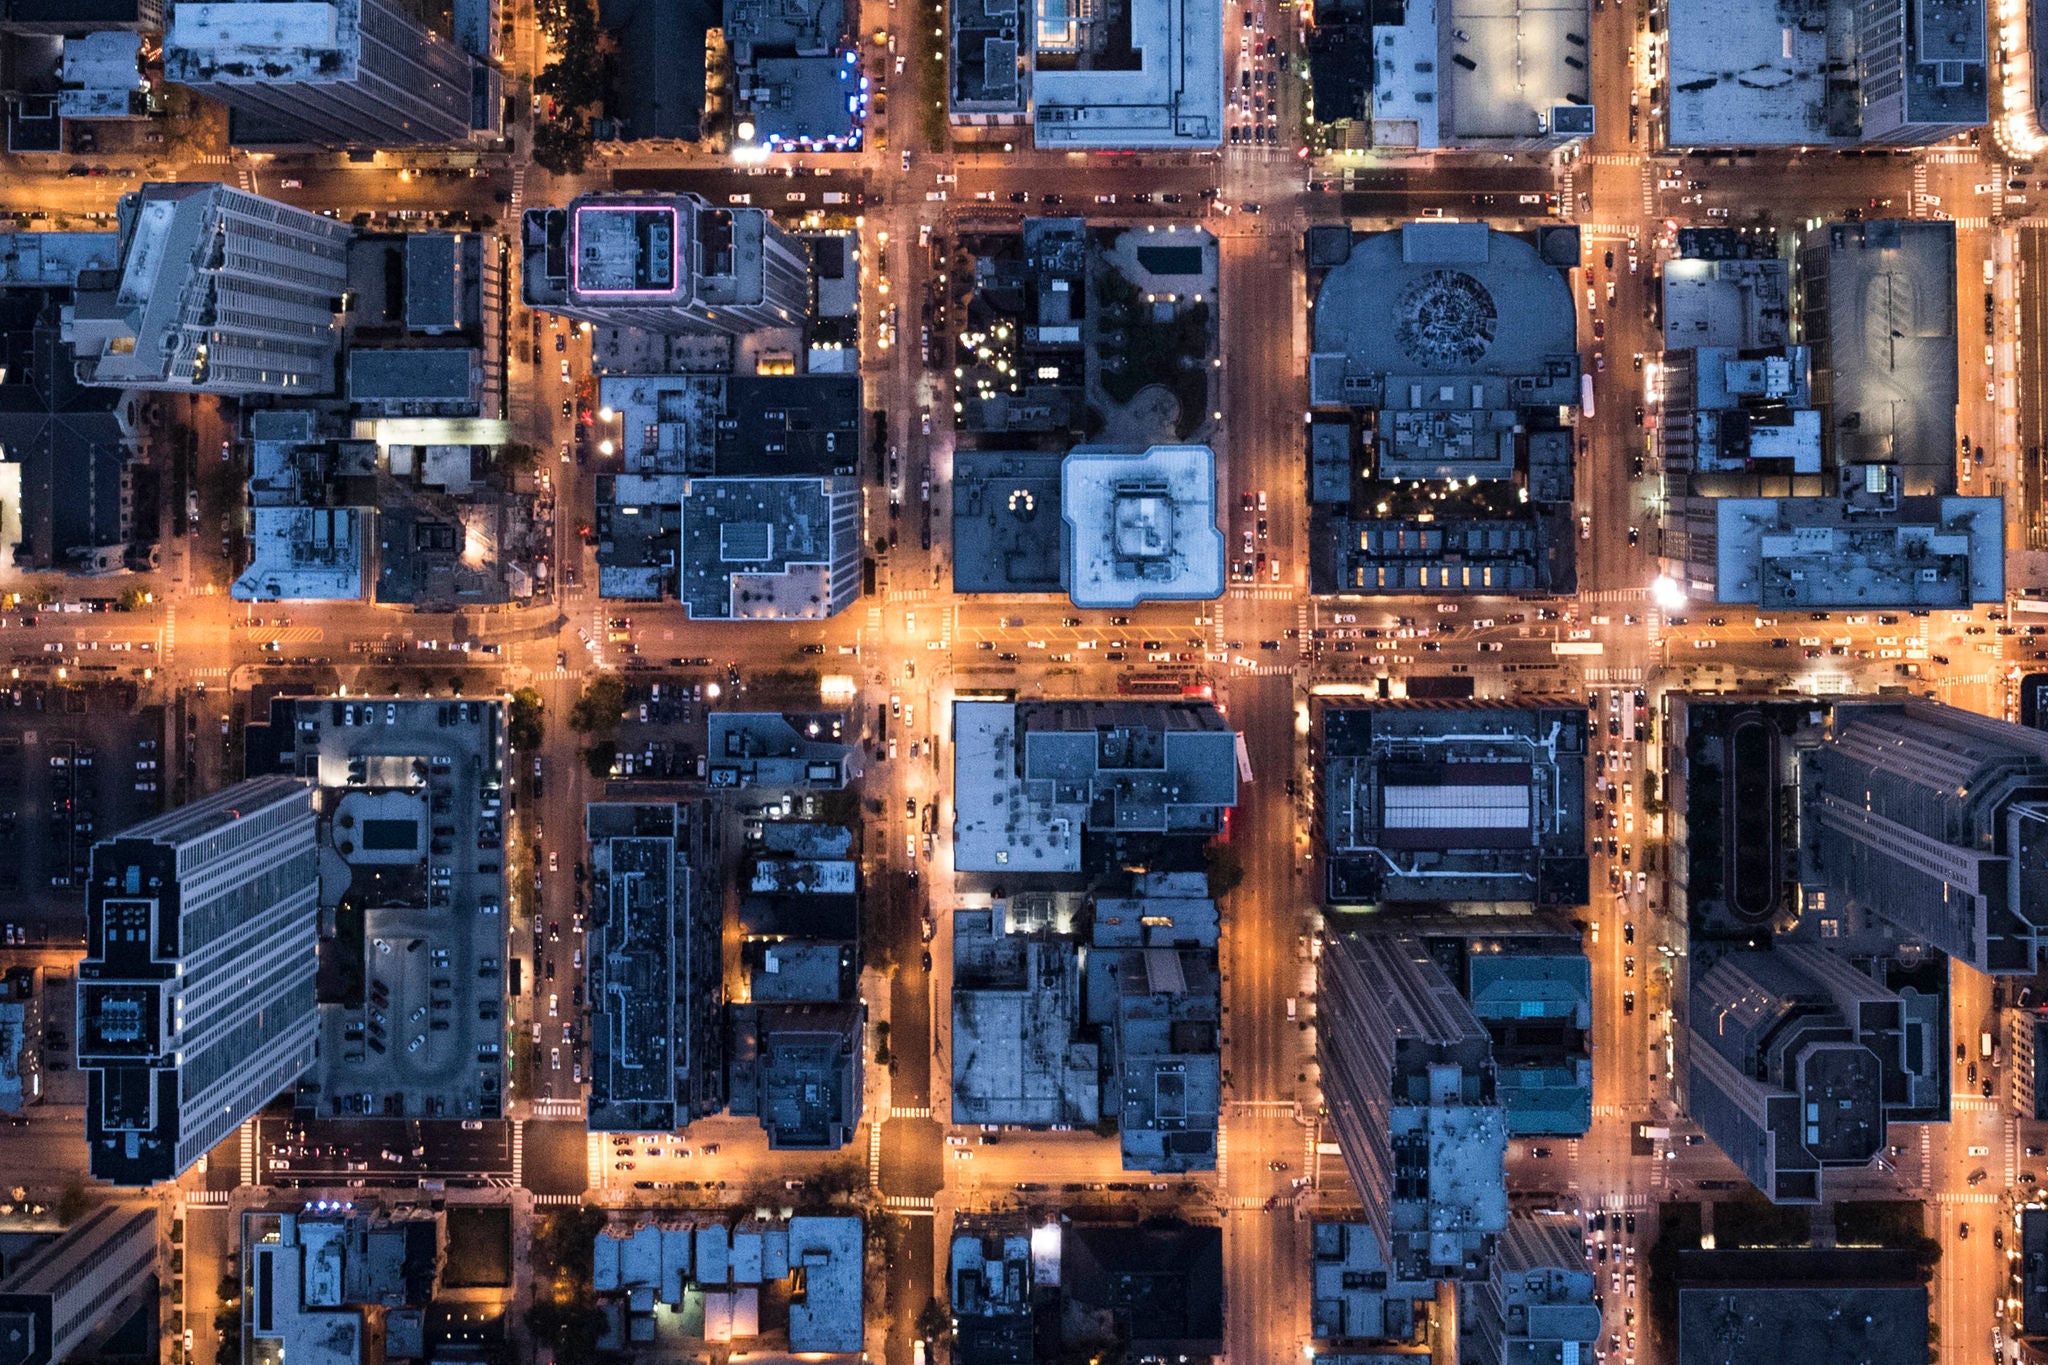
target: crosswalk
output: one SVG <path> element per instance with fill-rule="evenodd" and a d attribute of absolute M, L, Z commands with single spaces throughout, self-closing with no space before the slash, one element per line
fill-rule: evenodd
<path fill-rule="evenodd" d="M 175 646 L 177 610 L 175 600 L 165 604 L 161 651 L 168 660 Z"/>
<path fill-rule="evenodd" d="M 511 1181 L 515 1186 L 523 1183 L 523 1134 L 524 1122 L 516 1119 L 511 1126 Z"/>
<path fill-rule="evenodd" d="M 240 1183 L 245 1186 L 254 1185 L 257 1162 L 257 1149 L 255 1123 L 251 1120 L 240 1125 L 239 1134 L 240 1162 Z"/>
<path fill-rule="evenodd" d="M 586 1116 L 582 1099 L 567 1099 L 548 1097 L 538 1097 L 531 1101 L 531 1107 L 536 1116 L 543 1119 L 568 1120 L 581 1120 Z"/>
<path fill-rule="evenodd" d="M 871 1188 L 880 1189 L 881 1139 L 881 1123 L 869 1123 L 868 1173 Z"/>
<path fill-rule="evenodd" d="M 929 1106 L 912 1107 L 908 1106 L 893 1106 L 888 1113 L 891 1119 L 931 1119 L 932 1111 Z"/>
<path fill-rule="evenodd" d="M 1921 207 L 1927 193 L 1929 176 L 1927 159 L 1921 159 L 1913 163 L 1909 203 L 1909 217 L 1921 217 Z"/>
<path fill-rule="evenodd" d="M 892 1212 L 910 1215 L 924 1215 L 929 1216 L 935 1214 L 935 1199 L 929 1196 L 885 1196 L 883 1203 Z"/>
<path fill-rule="evenodd" d="M 203 1190 L 191 1192 L 185 1195 L 185 1203 L 189 1206 L 214 1207 L 225 1207 L 229 1201 L 229 1192 Z"/>
<path fill-rule="evenodd" d="M 510 207 L 516 211 L 522 204 L 523 196 L 528 168 L 525 162 L 520 161 L 514 167 L 511 191 Z"/>
<path fill-rule="evenodd" d="M 579 1206 L 585 1202 L 583 1196 L 578 1194 L 538 1194 L 533 1196 L 532 1201 L 537 1207 L 562 1207 Z"/>

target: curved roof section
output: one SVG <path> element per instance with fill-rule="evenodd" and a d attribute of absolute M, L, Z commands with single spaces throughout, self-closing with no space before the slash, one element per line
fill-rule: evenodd
<path fill-rule="evenodd" d="M 1528 240 L 1475 223 L 1408 223 L 1399 231 L 1374 234 L 1354 243 L 1346 262 L 1328 273 L 1317 296 L 1314 318 L 1315 352 L 1344 355 L 1346 373 L 1437 378 L 1541 374 L 1547 357 L 1576 350 L 1576 315 L 1568 279 Z"/>

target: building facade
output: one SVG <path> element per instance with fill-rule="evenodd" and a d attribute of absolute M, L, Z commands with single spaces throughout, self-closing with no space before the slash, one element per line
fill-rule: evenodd
<path fill-rule="evenodd" d="M 1840 707 L 1825 743 L 1802 767 L 1802 812 L 1808 864 L 1832 912 L 1874 914 L 1982 972 L 2023 975 L 2037 971 L 2048 925 L 2048 734 L 1926 701 Z"/>
<path fill-rule="evenodd" d="M 663 335 L 710 333 L 741 336 L 761 329 L 800 326 L 809 308 L 810 267 L 801 243 L 775 225 L 765 208 L 715 207 L 699 195 L 592 195 L 581 196 L 565 208 L 528 209 L 521 220 L 522 290 L 526 305 L 591 324 L 628 326 Z"/>
<path fill-rule="evenodd" d="M 457 44 L 433 32 L 389 0 L 210 0 L 175 5 L 164 45 L 165 77 L 218 99 L 232 110 L 231 135 L 236 144 L 306 144 L 341 147 L 397 147 L 460 143 L 492 121 L 486 70 Z"/>
<path fill-rule="evenodd" d="M 315 990 L 318 880 L 315 820 L 310 789 L 295 778 L 256 777 L 126 831 L 93 847 L 87 903 L 87 947 L 78 975 L 77 1057 L 90 1087 L 85 1127 L 93 1176 L 121 1185 L 144 1185 L 175 1178 L 308 1069 L 316 1053 Z"/>
<path fill-rule="evenodd" d="M 338 319 L 348 285 L 346 251 L 350 225 L 217 183 L 151 184 L 121 200 L 121 265 L 112 280 L 81 288 L 63 316 L 63 336 L 74 347 L 78 377 L 85 384 L 160 392 L 207 393 L 233 397 L 264 395 L 323 396 L 335 392 L 340 338 Z"/>

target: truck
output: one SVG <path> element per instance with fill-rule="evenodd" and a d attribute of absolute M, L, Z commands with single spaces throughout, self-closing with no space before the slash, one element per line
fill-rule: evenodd
<path fill-rule="evenodd" d="M 1597 641 L 1561 641 L 1552 643 L 1551 650 L 1554 655 L 1567 655 L 1598 656 L 1604 654 L 1604 644 Z"/>

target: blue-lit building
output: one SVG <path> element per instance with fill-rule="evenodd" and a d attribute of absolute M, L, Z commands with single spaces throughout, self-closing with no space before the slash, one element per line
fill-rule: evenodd
<path fill-rule="evenodd" d="M 844 0 L 798 0 L 794 3 L 771 3 L 767 0 L 727 0 L 723 32 L 732 56 L 735 146 L 742 151 L 750 147 L 762 153 L 859 151 L 869 103 L 869 80 L 847 38 L 848 18 Z"/>

